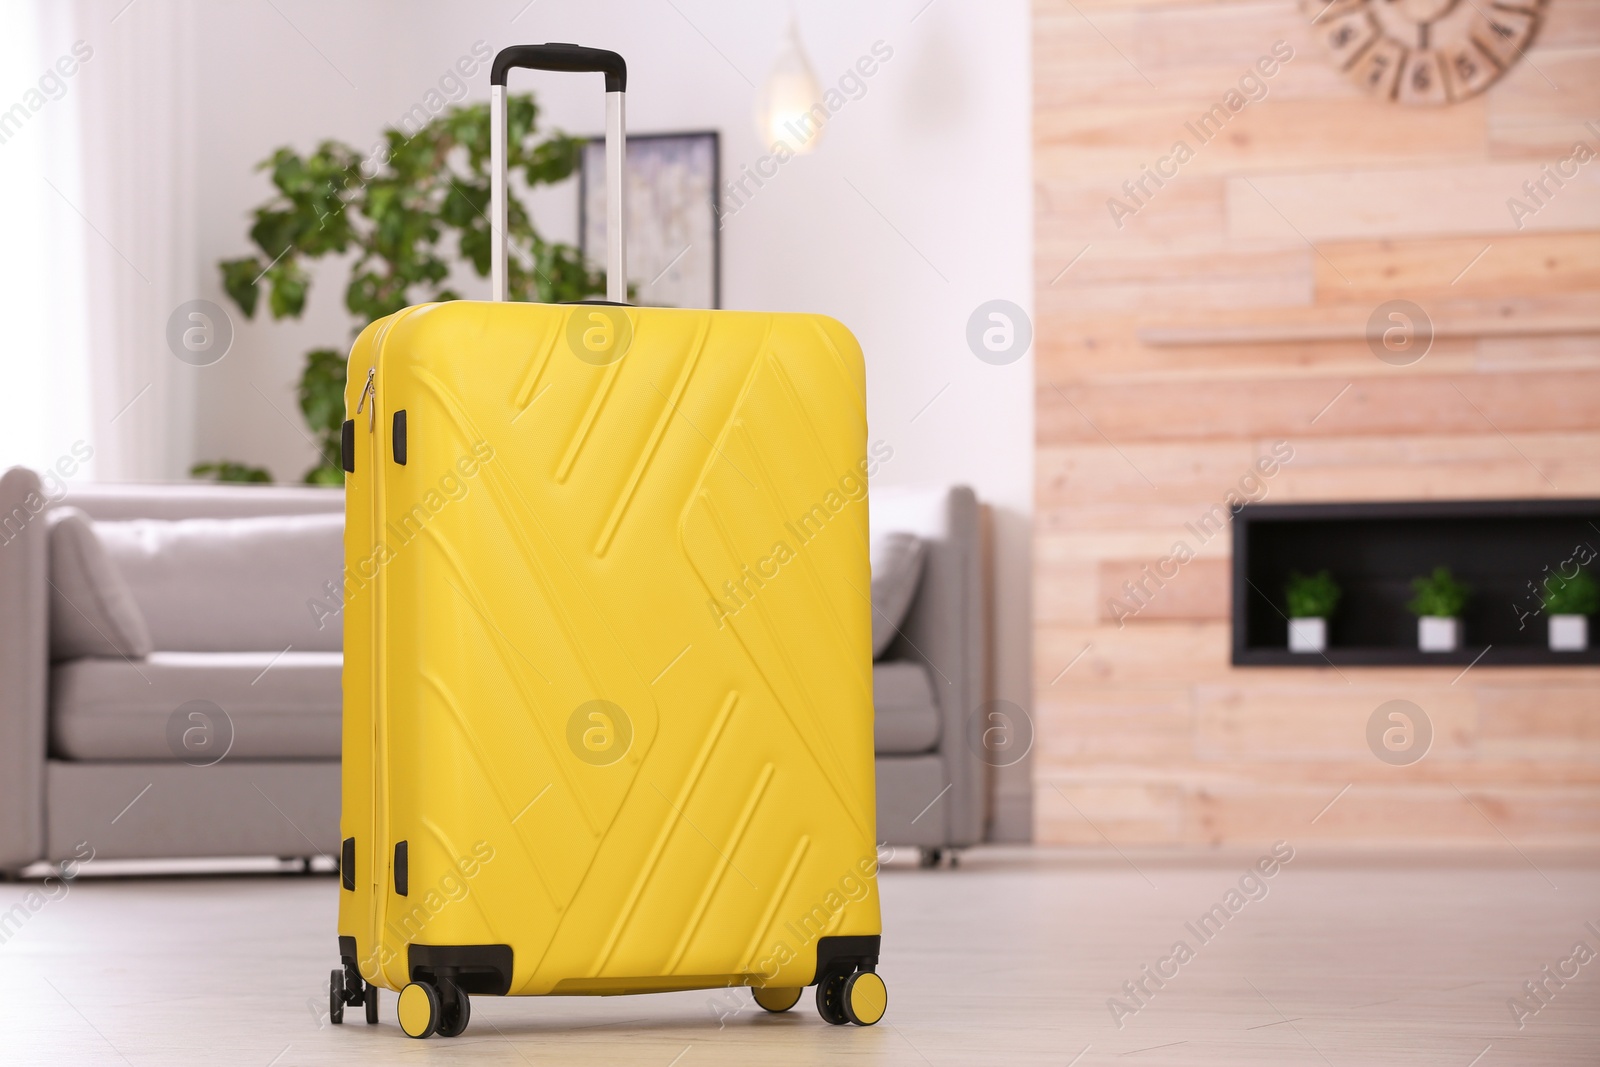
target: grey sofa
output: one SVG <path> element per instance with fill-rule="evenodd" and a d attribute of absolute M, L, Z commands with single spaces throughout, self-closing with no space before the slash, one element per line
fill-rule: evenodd
<path fill-rule="evenodd" d="M 192 636 L 137 662 L 116 658 L 50 661 L 49 533 L 45 515 L 50 506 L 73 505 L 95 520 L 225 518 L 343 513 L 342 492 L 309 488 L 185 486 L 87 486 L 52 500 L 33 471 L 15 467 L 0 477 L 0 872 L 12 872 L 40 860 L 208 857 L 266 855 L 301 858 L 337 854 L 339 799 L 339 635 L 309 635 L 314 618 L 303 603 L 321 592 L 311 578 L 338 579 L 343 561 L 336 549 L 315 559 L 258 561 L 269 583 L 291 570 L 275 603 L 228 604 L 203 582 L 179 574 L 163 593 L 169 633 L 186 628 Z M 173 714 L 194 697 L 228 707 L 229 725 L 193 720 L 226 735 L 232 748 L 220 762 L 181 759 L 168 745 Z"/>
<path fill-rule="evenodd" d="M 971 488 L 927 490 L 874 489 L 870 500 L 873 537 L 892 530 L 916 534 L 926 542 L 927 552 L 918 590 L 896 637 L 874 667 L 875 727 L 878 837 L 887 844 L 920 848 L 924 865 L 936 865 L 943 855 L 983 841 L 990 816 L 991 768 L 979 755 L 977 719 L 988 692 L 987 570 L 981 508 Z"/>
<path fill-rule="evenodd" d="M 320 543 L 311 559 L 284 548 L 251 557 L 255 589 L 225 594 L 195 575 L 176 574 L 160 588 L 142 590 L 156 650 L 144 659 L 85 658 L 51 662 L 48 508 L 73 505 L 98 522 L 342 514 L 342 492 L 298 487 L 86 486 L 52 500 L 33 471 L 15 467 L 0 477 L 0 873 L 76 858 L 181 858 L 267 855 L 302 858 L 336 855 L 339 843 L 339 618 L 324 618 L 343 567 L 338 547 Z M 919 849 L 926 864 L 983 839 L 988 815 L 988 769 L 969 742 L 972 720 L 986 693 L 985 585 L 979 506 L 970 489 L 888 492 L 873 494 L 873 526 L 918 534 L 928 543 L 924 572 L 906 617 L 874 672 L 879 840 Z M 172 721 L 196 697 L 227 709 L 229 751 L 219 761 L 185 759 L 173 744 Z"/>

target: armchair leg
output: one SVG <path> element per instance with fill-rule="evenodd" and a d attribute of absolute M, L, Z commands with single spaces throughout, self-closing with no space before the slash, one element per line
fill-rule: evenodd
<path fill-rule="evenodd" d="M 942 866 L 946 866 L 952 869 L 959 867 L 959 851 L 953 847 L 920 847 L 919 852 L 919 867 L 923 869 L 936 869 Z"/>

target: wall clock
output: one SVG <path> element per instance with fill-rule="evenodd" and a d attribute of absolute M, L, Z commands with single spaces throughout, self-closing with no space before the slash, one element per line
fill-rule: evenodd
<path fill-rule="evenodd" d="M 1521 58 L 1536 32 L 1544 0 L 1327 0 L 1307 0 L 1307 8 L 1320 13 L 1313 19 L 1315 30 L 1343 71 L 1374 95 L 1405 104 L 1441 105 L 1465 99 L 1484 90 Z"/>

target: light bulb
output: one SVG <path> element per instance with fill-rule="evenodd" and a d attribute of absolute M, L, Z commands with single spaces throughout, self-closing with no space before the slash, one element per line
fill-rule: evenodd
<path fill-rule="evenodd" d="M 796 22 L 791 19 L 785 43 L 776 60 L 758 102 L 757 115 L 758 126 L 766 144 L 771 148 L 783 143 L 794 155 L 810 152 L 820 137 L 827 112 L 821 105 L 822 90 L 803 49 Z"/>

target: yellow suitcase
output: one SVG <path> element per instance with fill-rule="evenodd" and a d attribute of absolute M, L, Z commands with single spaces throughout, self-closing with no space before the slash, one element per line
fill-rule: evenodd
<path fill-rule="evenodd" d="M 460 301 L 412 307 L 368 326 L 350 352 L 344 448 L 347 493 L 340 958 L 329 987 L 332 1021 L 357 1004 L 376 1022 L 378 987 L 398 991 L 398 1019 L 409 1036 L 457 1035 L 467 1026 L 471 995 L 623 994 L 748 985 L 762 1009 L 785 1011 L 814 983 L 819 1013 L 832 1024 L 877 1022 L 887 1003 L 877 964 L 881 926 L 876 877 L 864 377 L 861 349 L 845 327 L 823 316 L 624 307 L 622 177 L 624 63 L 615 53 L 550 44 L 504 50 L 490 79 L 495 220 L 504 223 L 504 76 L 512 67 L 606 73 L 610 304 L 564 305 Z M 497 241 L 491 278 L 496 301 L 504 297 L 504 247 Z"/>

